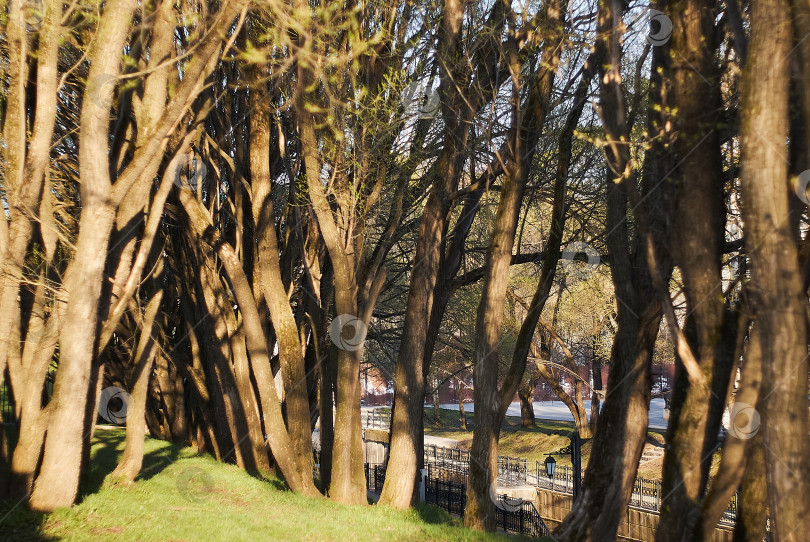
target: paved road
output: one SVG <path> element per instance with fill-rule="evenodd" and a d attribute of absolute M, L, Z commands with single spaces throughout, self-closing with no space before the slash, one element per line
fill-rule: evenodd
<path fill-rule="evenodd" d="M 566 421 L 574 421 L 573 416 L 565 404 L 560 401 L 533 402 L 535 415 L 537 418 L 544 419 Z M 666 429 L 667 423 L 663 418 L 663 413 L 665 402 L 662 398 L 651 399 L 649 415 L 650 419 L 649 425 L 653 428 L 660 429 Z M 513 402 L 509 407 L 507 411 L 507 416 L 520 416 L 520 406 L 519 402 Z M 442 404 L 440 408 L 453 409 L 458 409 L 458 404 Z M 474 404 L 469 403 L 464 404 L 465 411 L 474 412 Z M 585 400 L 585 409 L 590 412 L 591 404 L 591 400 Z"/>

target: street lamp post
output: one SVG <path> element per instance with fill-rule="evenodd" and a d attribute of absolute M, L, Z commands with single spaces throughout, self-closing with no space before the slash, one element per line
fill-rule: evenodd
<path fill-rule="evenodd" d="M 581 492 L 581 440 L 578 431 L 574 429 L 571 439 L 571 457 L 573 468 L 573 500 L 576 501 Z"/>
<path fill-rule="evenodd" d="M 579 435 L 578 431 L 574 430 L 570 438 L 570 453 L 573 469 L 573 499 L 575 502 L 581 491 L 581 447 L 583 443 Z M 550 452 L 544 462 L 547 476 L 552 480 L 552 489 L 553 487 L 553 477 L 556 465 L 556 461 Z M 563 451 L 557 453 L 566 453 Z"/>

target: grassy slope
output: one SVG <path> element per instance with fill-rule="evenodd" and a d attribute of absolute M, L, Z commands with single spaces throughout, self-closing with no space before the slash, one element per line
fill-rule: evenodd
<path fill-rule="evenodd" d="M 557 452 L 570 444 L 569 436 L 574 428 L 573 422 L 537 419 L 535 427 L 522 428 L 520 417 L 507 416 L 502 427 L 499 442 L 499 455 L 527 458 L 530 471 L 535 468 L 535 461 L 543 462 L 549 452 Z M 474 419 L 474 413 L 467 412 L 468 431 L 461 430 L 459 410 L 440 409 L 440 419 L 438 424 L 434 423 L 433 407 L 425 407 L 425 433 L 458 440 L 461 448 L 469 449 L 472 442 Z M 645 478 L 660 479 L 661 475 L 662 459 L 658 459 L 640 466 L 638 475 Z M 590 457 L 592 442 L 588 441 L 582 446 L 582 462 L 584 470 Z M 663 444 L 664 438 L 662 432 L 657 430 L 650 430 L 647 438 Z M 566 455 L 555 455 L 554 458 L 559 466 L 571 466 L 570 456 Z"/>
<path fill-rule="evenodd" d="M 114 487 L 103 479 L 114 468 L 123 446 L 123 431 L 99 431 L 93 447 L 90 471 L 82 488 L 83 501 L 69 509 L 62 509 L 44 516 L 10 504 L 0 505 L 0 539 L 5 540 L 149 540 L 173 541 L 221 540 L 500 540 L 506 537 L 475 532 L 460 527 L 459 520 L 432 506 L 422 506 L 409 512 L 398 512 L 380 507 L 347 507 L 322 499 L 311 499 L 283 490 L 283 484 L 277 480 L 261 480 L 250 476 L 235 466 L 217 462 L 209 456 L 196 455 L 192 449 L 157 440 L 147 439 L 144 470 L 140 479 L 128 487 Z"/>

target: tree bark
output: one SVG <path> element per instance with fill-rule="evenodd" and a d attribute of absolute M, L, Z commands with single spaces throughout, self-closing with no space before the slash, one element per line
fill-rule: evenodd
<path fill-rule="evenodd" d="M 810 501 L 810 482 L 807 463 L 810 453 L 808 409 L 806 303 L 795 242 L 790 228 L 787 190 L 786 138 L 788 134 L 789 56 L 792 46 L 790 15 L 785 4 L 775 0 L 765 0 L 752 3 L 751 38 L 743 81 L 741 141 L 742 145 L 742 171 L 743 217 L 747 228 L 745 240 L 751 265 L 754 304 L 757 316 L 756 325 L 761 326 L 763 367 L 763 401 L 762 426 L 772 536 L 777 540 L 801 540 L 810 529 L 810 513 L 805 504 Z"/>
<path fill-rule="evenodd" d="M 130 483 L 134 481 L 141 469 L 143 462 L 145 431 L 145 412 L 152 368 L 157 350 L 156 336 L 159 332 L 156 320 L 161 304 L 164 290 L 160 286 L 152 295 L 148 302 L 144 313 L 139 341 L 133 357 L 134 367 L 133 373 L 135 377 L 131 395 L 131 401 L 127 406 L 125 448 L 122 458 L 110 477 L 115 481 L 120 480 L 124 483 Z M 157 280 L 152 283 L 159 284 Z"/>
<path fill-rule="evenodd" d="M 108 148 L 108 118 L 113 91 L 111 85 L 103 85 L 101 77 L 105 74 L 118 74 L 120 70 L 120 53 L 130 29 L 132 14 L 136 7 L 135 0 L 115 0 L 106 6 L 90 56 L 91 64 L 81 114 L 82 143 L 79 149 L 82 207 L 74 259 L 66 273 L 65 285 L 68 301 L 60 337 L 60 364 L 57 375 L 40 474 L 35 484 L 30 503 L 33 509 L 47 511 L 62 506 L 70 506 L 77 496 L 83 446 L 84 419 L 75 412 L 83 412 L 87 401 L 89 380 L 95 349 L 97 314 L 109 238 L 115 214 L 111 199 L 111 184 L 107 154 L 98 150 Z"/>
<path fill-rule="evenodd" d="M 758 432 L 748 445 L 749 449 L 742 480 L 736 523 L 733 536 L 733 542 L 761 542 L 767 538 L 768 502 L 768 491 L 766 479 L 766 460 L 763 442 L 763 432 Z"/>
<path fill-rule="evenodd" d="M 705 444 L 716 442 L 716 428 L 712 436 L 709 421 L 714 370 L 722 355 L 724 312 L 722 293 L 721 259 L 724 226 L 723 183 L 718 127 L 720 107 L 718 74 L 714 66 L 714 48 L 711 44 L 714 30 L 715 10 L 711 5 L 695 0 L 684 0 L 672 3 L 672 9 L 682 15 L 674 20 L 674 30 L 671 42 L 674 98 L 678 112 L 675 121 L 679 134 L 675 144 L 682 181 L 678 200 L 676 262 L 683 274 L 687 307 L 687 338 L 704 376 L 704 383 L 696 385 L 685 378 L 676 379 L 676 384 L 689 386 L 685 393 L 676 391 L 670 417 L 663 471 L 661 523 L 656 535 L 658 542 L 693 540 L 699 535 L 700 503 L 706 485 L 711 456 L 705 457 Z"/>
<path fill-rule="evenodd" d="M 621 37 L 619 29 L 624 3 L 619 0 L 600 0 L 596 19 L 598 34 L 595 52 L 601 80 L 600 99 L 602 121 L 606 132 L 607 192 L 607 245 L 617 302 L 617 331 L 612 350 L 608 393 L 602 407 L 582 490 L 571 511 L 555 533 L 556 538 L 574 541 L 607 541 L 615 539 L 619 524 L 629 502 L 641 453 L 646 440 L 651 383 L 651 365 L 653 349 L 662 315 L 662 307 L 656 296 L 648 267 L 650 263 L 637 237 L 631 245 L 627 222 L 628 191 L 636 189 L 627 185 L 635 182 L 628 144 L 630 131 L 627 121 L 627 107 L 621 83 Z M 666 184 L 659 187 L 657 174 L 665 175 L 667 171 L 659 160 L 661 150 L 654 147 L 645 155 L 645 168 L 651 164 L 642 179 L 645 190 L 644 205 L 634 211 L 655 219 L 655 227 L 651 228 L 656 252 L 653 256 L 664 275 L 661 279 L 667 282 L 671 269 L 671 263 L 662 247 L 667 236 L 667 224 L 671 211 L 667 204 Z M 660 85 L 652 84 L 650 92 L 652 103 L 660 103 Z M 661 65 L 653 58 L 653 75 Z"/>
<path fill-rule="evenodd" d="M 251 201 L 256 230 L 258 266 L 255 270 L 261 287 L 261 292 L 269 310 L 278 345 L 285 396 L 287 426 L 294 452 L 298 458 L 297 466 L 301 477 L 311 477 L 313 469 L 312 450 L 312 438 L 305 368 L 304 351 L 300 342 L 296 322 L 282 279 L 276 235 L 273 200 L 271 196 L 270 159 L 271 146 L 269 110 L 261 105 L 267 94 L 260 88 L 253 88 L 251 93 L 250 144 Z"/>
<path fill-rule="evenodd" d="M 222 239 L 218 232 L 214 229 L 202 204 L 194 198 L 190 191 L 185 188 L 180 191 L 180 199 L 194 229 L 217 253 L 229 277 L 234 294 L 242 313 L 248 351 L 251 356 L 251 368 L 258 388 L 265 429 L 273 456 L 291 489 L 312 496 L 320 495 L 313 483 L 311 472 L 308 477 L 302 478 L 297 465 L 291 442 L 283 421 L 279 400 L 272 374 L 267 343 L 256 306 L 254 297 L 239 261 L 232 247 Z"/>
<path fill-rule="evenodd" d="M 462 382 L 459 380 L 456 385 L 457 401 L 458 401 L 460 422 L 462 430 L 466 431 L 468 429 L 467 425 L 467 421 L 464 406 L 464 390 Z"/>
<path fill-rule="evenodd" d="M 521 412 L 521 425 L 524 427 L 531 427 L 536 425 L 535 416 L 533 408 L 533 395 L 536 385 L 536 381 L 534 381 L 535 385 L 533 386 L 529 383 L 522 384 L 518 389 L 518 394 L 520 402 Z"/>
<path fill-rule="evenodd" d="M 720 466 L 712 482 L 711 488 L 703 500 L 700 521 L 701 535 L 704 540 L 711 540 L 718 522 L 732 497 L 740 486 L 746 467 L 748 456 L 756 456 L 762 450 L 753 450 L 752 440 L 736 431 L 729 431 L 726 436 Z M 734 401 L 757 408 L 762 380 L 761 341 L 757 327 L 752 330 L 748 348 L 745 352 L 742 387 Z M 738 523 L 745 524 L 744 520 L 738 508 Z M 729 422 L 734 423 L 733 419 Z"/>
<path fill-rule="evenodd" d="M 513 153 L 506 167 L 497 211 L 486 256 L 484 284 L 476 318 L 473 380 L 476 409 L 474 434 L 470 452 L 470 469 L 467 488 L 467 501 L 464 518 L 465 526 L 482 530 L 495 531 L 495 503 L 492 496 L 496 494 L 498 470 L 498 440 L 503 417 L 523 376 L 528 349 L 520 359 L 514 358 L 510 372 L 502 388 L 498 389 L 498 361 L 502 332 L 502 327 L 513 248 L 523 196 L 536 146 L 544 127 L 552 88 L 562 48 L 563 22 L 561 13 L 565 13 L 566 2 L 554 2 L 545 23 L 550 30 L 541 52 L 541 63 L 544 67 L 533 82 L 528 100 L 523 104 L 520 90 L 519 67 L 514 50 L 508 50 L 507 55 L 513 78 L 511 147 Z"/>

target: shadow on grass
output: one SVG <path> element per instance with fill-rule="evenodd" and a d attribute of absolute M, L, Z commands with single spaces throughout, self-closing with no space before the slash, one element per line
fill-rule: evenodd
<path fill-rule="evenodd" d="M 0 502 L 0 541 L 47 541 L 56 539 L 42 534 L 42 526 L 45 520 L 44 514 L 30 510 L 24 502 L 5 500 Z M 18 436 L 18 428 L 16 424 L 7 423 L 0 425 L 0 430 L 5 431 L 9 449 L 13 449 L 16 444 Z"/>
<path fill-rule="evenodd" d="M 123 430 L 113 429 L 111 430 L 97 430 L 93 439 L 92 452 L 89 468 L 80 485 L 80 499 L 97 492 L 101 489 L 107 476 L 114 471 L 124 450 L 125 434 Z M 151 478 L 158 474 L 178 459 L 183 445 L 165 441 L 161 441 L 161 445 L 157 448 L 144 454 L 142 469 L 137 479 L 141 480 Z"/>
<path fill-rule="evenodd" d="M 445 525 L 449 524 L 454 525 L 461 525 L 463 521 L 459 517 L 452 515 L 445 510 L 435 505 L 424 503 L 418 503 L 414 508 L 421 520 L 429 524 Z"/>
<path fill-rule="evenodd" d="M 0 541 L 18 541 L 22 542 L 35 541 L 51 541 L 59 539 L 41 533 L 46 518 L 45 514 L 30 510 L 25 504 L 12 501 L 0 501 Z"/>

